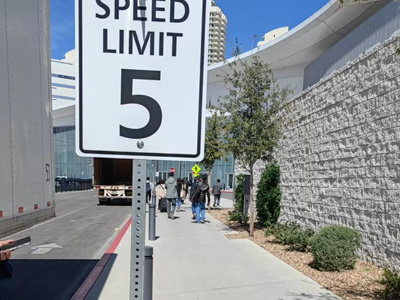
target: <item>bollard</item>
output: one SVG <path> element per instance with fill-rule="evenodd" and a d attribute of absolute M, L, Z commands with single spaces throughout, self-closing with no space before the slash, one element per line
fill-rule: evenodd
<path fill-rule="evenodd" d="M 152 300 L 153 284 L 153 247 L 147 246 L 145 248 L 145 260 L 144 281 L 144 300 Z"/>
<path fill-rule="evenodd" d="M 155 205 L 156 200 L 156 196 L 154 195 L 153 195 L 151 204 L 149 204 L 149 240 L 152 241 L 156 240 L 156 203 Z"/>

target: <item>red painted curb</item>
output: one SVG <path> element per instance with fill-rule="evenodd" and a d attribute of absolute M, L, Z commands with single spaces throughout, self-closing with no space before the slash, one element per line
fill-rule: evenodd
<path fill-rule="evenodd" d="M 71 299 L 72 300 L 84 300 L 96 282 L 106 265 L 128 229 L 132 222 L 132 218 L 129 219 L 125 224 L 122 229 L 118 234 L 99 262 L 95 266 L 89 275 Z"/>
<path fill-rule="evenodd" d="M 130 218 L 126 223 L 113 242 L 110 246 L 106 251 L 105 253 L 107 254 L 111 254 L 115 252 L 115 250 L 119 244 L 125 234 L 132 222 L 132 218 Z"/>

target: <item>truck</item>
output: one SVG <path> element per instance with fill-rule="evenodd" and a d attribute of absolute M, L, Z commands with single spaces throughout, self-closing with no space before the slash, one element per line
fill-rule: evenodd
<path fill-rule="evenodd" d="M 132 191 L 132 181 L 133 161 L 128 159 L 95 158 L 93 160 L 94 165 L 93 180 L 93 188 L 98 191 L 98 196 L 99 204 L 109 204 L 112 199 L 123 199 L 131 203 Z"/>
<path fill-rule="evenodd" d="M 0 0 L 0 142 L 0 238 L 27 228 L 39 222 L 55 217 L 52 134 L 53 136 L 52 119 L 50 56 L 49 5 L 48 1 L 35 0 L 27 1 L 7 1 L 7 5 Z"/>

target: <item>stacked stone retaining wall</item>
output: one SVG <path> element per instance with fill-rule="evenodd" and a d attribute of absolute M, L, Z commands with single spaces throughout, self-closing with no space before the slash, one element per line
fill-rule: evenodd
<path fill-rule="evenodd" d="M 392 38 L 367 53 L 308 89 L 291 101 L 290 121 L 277 151 L 277 157 L 281 170 L 282 207 L 280 221 L 296 221 L 302 225 L 316 229 L 333 224 L 338 224 L 351 227 L 360 231 L 362 235 L 362 246 L 359 254 L 365 259 L 378 263 L 400 268 L 400 55 L 395 53 L 400 44 L 398 38 Z M 256 184 L 265 165 L 260 163 L 257 169 Z"/>

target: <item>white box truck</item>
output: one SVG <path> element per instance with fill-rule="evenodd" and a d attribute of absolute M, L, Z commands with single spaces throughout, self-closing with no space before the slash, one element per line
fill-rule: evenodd
<path fill-rule="evenodd" d="M 51 86 L 50 74 L 49 13 L 48 1 L 36 0 L 25 1 L 19 0 L 0 0 L 0 175 L 0 238 L 31 226 L 36 223 L 52 218 L 55 214 L 54 195 L 52 132 Z"/>

